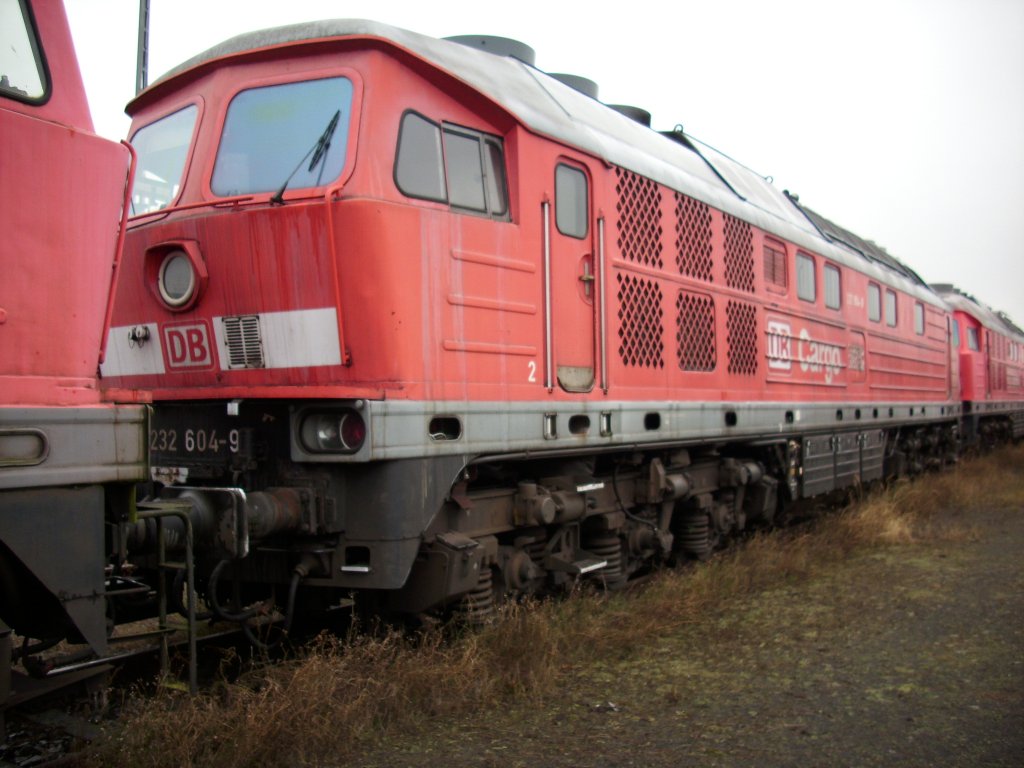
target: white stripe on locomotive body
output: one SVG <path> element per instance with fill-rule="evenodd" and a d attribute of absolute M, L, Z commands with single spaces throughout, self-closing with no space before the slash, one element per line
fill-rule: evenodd
<path fill-rule="evenodd" d="M 144 323 L 137 325 L 112 327 L 108 331 L 105 360 L 100 367 L 101 378 L 146 375 L 163 375 L 166 371 L 159 329 L 156 323 Z M 143 336 L 147 337 L 141 343 L 138 339 Z"/>
<path fill-rule="evenodd" d="M 565 451 L 652 448 L 660 445 L 719 444 L 736 441 L 799 439 L 809 434 L 863 433 L 903 426 L 952 422 L 961 416 L 961 404 L 955 401 L 819 402 L 712 402 L 658 401 L 564 402 L 358 401 L 369 433 L 363 447 L 354 454 L 309 453 L 298 441 L 299 423 L 306 414 L 352 405 L 354 401 L 318 401 L 297 402 L 292 408 L 292 461 L 346 463 L 452 455 L 512 454 L 525 451 L 537 456 Z M 434 439 L 429 426 L 434 418 L 458 418 L 460 433 L 456 439 Z M 570 431 L 570 420 L 576 417 L 576 431 Z"/>
<path fill-rule="evenodd" d="M 337 19 L 310 22 L 246 33 L 227 40 L 172 69 L 139 97 L 173 86 L 175 76 L 218 59 L 266 47 L 356 36 L 379 38 L 407 50 L 462 81 L 508 111 L 528 129 L 642 175 L 746 221 L 797 246 L 858 271 L 883 284 L 896 287 L 923 302 L 945 309 L 945 303 L 923 284 L 861 254 L 841 242 L 827 240 L 795 205 L 771 182 L 726 155 L 702 144 L 698 153 L 625 116 L 539 70 L 511 57 L 505 57 L 376 22 L 357 19 Z"/>
<path fill-rule="evenodd" d="M 261 369 L 301 368 L 340 365 L 341 357 L 336 308 L 324 308 L 252 314 L 258 319 L 262 361 Z M 174 365 L 175 350 L 166 349 L 163 340 L 169 329 L 181 327 L 180 323 L 170 322 L 161 324 L 152 323 L 112 327 L 108 333 L 106 361 L 101 365 L 101 375 L 106 378 L 135 376 L 160 375 L 177 370 L 187 371 L 196 367 L 210 367 L 213 361 L 205 351 L 199 358 L 199 366 L 184 363 L 178 366 Z M 231 366 L 222 316 L 215 316 L 212 323 L 220 371 L 237 370 L 240 366 Z M 194 325 L 202 334 L 203 323 L 199 322 Z M 204 336 L 200 344 L 207 344 Z"/>
<path fill-rule="evenodd" d="M 262 313 L 258 314 L 264 361 L 263 367 L 270 369 L 332 366 L 341 364 L 341 356 L 336 309 L 332 307 L 313 309 Z M 230 370 L 228 345 L 225 338 L 223 317 L 215 316 L 213 320 L 221 370 Z"/>

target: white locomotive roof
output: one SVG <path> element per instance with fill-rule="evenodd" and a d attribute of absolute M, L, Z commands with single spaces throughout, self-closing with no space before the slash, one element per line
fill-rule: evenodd
<path fill-rule="evenodd" d="M 842 228 L 824 229 L 807 212 L 761 176 L 723 154 L 705 146 L 691 148 L 642 125 L 522 61 L 372 21 L 352 19 L 333 19 L 279 27 L 239 35 L 203 52 L 167 73 L 140 95 L 141 100 L 182 73 L 221 58 L 273 46 L 355 36 L 384 39 L 447 72 L 500 105 L 531 130 L 587 152 L 611 164 L 618 165 L 698 199 L 819 254 L 869 274 L 881 282 L 893 284 L 927 302 L 942 305 L 941 301 L 913 272 L 891 257 L 880 259 L 858 246 L 869 241 L 835 236 Z"/>
<path fill-rule="evenodd" d="M 978 301 L 972 296 L 961 291 L 954 286 L 947 284 L 936 284 L 931 286 L 934 291 L 942 297 L 944 301 L 954 309 L 959 310 L 973 317 L 986 327 L 1004 334 L 1019 342 L 1024 342 L 1024 332 L 1013 323 L 1011 319 L 1002 313 L 994 310 Z"/>

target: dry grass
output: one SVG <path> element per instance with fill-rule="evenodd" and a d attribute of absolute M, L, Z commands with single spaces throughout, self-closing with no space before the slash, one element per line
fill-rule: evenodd
<path fill-rule="evenodd" d="M 1024 508 L 1024 449 L 1008 450 L 870 497 L 797 532 L 757 535 L 706 564 L 661 574 L 639 591 L 607 595 L 581 592 L 563 601 L 507 608 L 499 623 L 449 639 L 436 630 L 412 638 L 388 631 L 357 635 L 345 641 L 325 637 L 292 661 L 255 670 L 243 678 L 193 698 L 171 693 L 133 700 L 119 720 L 110 724 L 84 760 L 91 765 L 196 766 L 303 765 L 340 764 L 357 748 L 397 731 L 417 727 L 434 717 L 463 715 L 522 696 L 540 696 L 551 690 L 568 668 L 631 654 L 651 639 L 698 621 L 735 600 L 790 580 L 805 578 L 865 547 L 910 545 L 919 541 L 971 538 L 970 512 L 982 506 Z"/>

